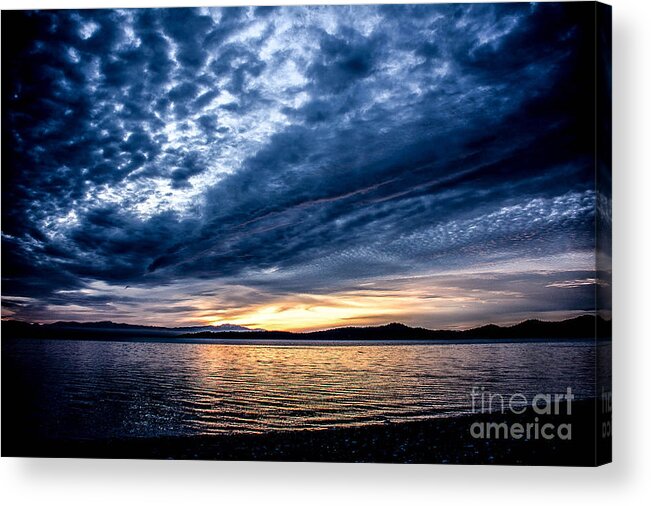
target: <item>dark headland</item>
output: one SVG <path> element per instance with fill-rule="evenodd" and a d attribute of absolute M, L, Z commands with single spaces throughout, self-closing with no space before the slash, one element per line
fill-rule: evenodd
<path fill-rule="evenodd" d="M 146 338 L 164 338 L 171 342 L 184 339 L 254 340 L 339 341 L 351 340 L 356 341 L 404 341 L 509 340 L 610 339 L 612 326 L 611 321 L 591 315 L 584 315 L 561 321 L 528 320 L 512 326 L 487 325 L 465 330 L 434 330 L 410 327 L 399 323 L 368 327 L 343 327 L 320 331 L 300 332 L 256 330 L 234 325 L 190 327 L 160 327 L 108 322 L 60 322 L 49 324 L 40 324 L 11 320 L 3 320 L 1 326 L 3 336 L 13 338 L 31 338 L 116 340 Z"/>

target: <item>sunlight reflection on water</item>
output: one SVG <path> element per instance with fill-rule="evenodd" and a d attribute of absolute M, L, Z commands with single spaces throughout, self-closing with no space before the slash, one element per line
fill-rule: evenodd
<path fill-rule="evenodd" d="M 431 344 L 360 345 L 324 343 L 318 345 L 200 344 L 186 343 L 23 340 L 3 345 L 3 359 L 8 356 L 16 370 L 26 371 L 33 379 L 24 394 L 33 396 L 43 437 L 109 437 L 254 432 L 368 424 L 443 416 L 469 411 L 471 387 L 478 386 L 499 394 L 564 392 L 569 385 L 578 398 L 593 397 L 596 350 L 592 342 L 547 343 Z M 611 347 L 600 344 L 598 353 L 609 353 Z"/>

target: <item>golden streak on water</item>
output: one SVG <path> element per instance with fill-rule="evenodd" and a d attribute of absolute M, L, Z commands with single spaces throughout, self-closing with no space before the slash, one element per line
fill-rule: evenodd
<path fill-rule="evenodd" d="M 45 422 L 39 425 L 47 437 L 111 437 L 210 434 L 240 432 L 257 433 L 275 430 L 317 429 L 416 420 L 468 412 L 472 386 L 485 386 L 494 392 L 534 394 L 541 392 L 562 392 L 571 385 L 578 398 L 593 395 L 593 377 L 596 351 L 592 343 L 397 344 L 359 344 L 328 342 L 298 344 L 282 343 L 250 343 L 231 344 L 202 342 L 190 343 L 25 340 L 3 344 L 3 355 L 11 356 L 19 369 L 39 378 L 39 391 L 29 394 L 41 399 L 38 416 Z"/>

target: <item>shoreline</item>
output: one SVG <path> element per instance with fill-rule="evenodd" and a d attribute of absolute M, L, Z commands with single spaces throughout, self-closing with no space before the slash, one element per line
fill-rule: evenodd
<path fill-rule="evenodd" d="M 560 343 L 593 345 L 610 344 L 611 340 L 588 338 L 574 338 L 570 337 L 552 338 L 479 338 L 439 339 L 370 339 L 366 340 L 354 339 L 337 339 L 323 340 L 311 339 L 227 338 L 157 337 L 124 337 L 120 336 L 90 337 L 73 336 L 65 337 L 24 337 L 6 336 L 5 341 L 20 340 L 53 341 L 102 342 L 136 343 L 191 344 L 237 345 L 249 346 L 253 345 L 276 346 L 385 346 L 450 345 L 495 344 L 551 344 Z"/>
<path fill-rule="evenodd" d="M 36 440 L 17 428 L 3 424 L 2 456 L 73 458 L 156 459 L 251 461 L 418 463 L 531 465 L 590 466 L 597 464 L 595 451 L 598 399 L 575 401 L 572 405 L 572 415 L 535 415 L 530 411 L 522 415 L 496 413 L 465 415 L 410 422 L 388 423 L 358 427 L 280 431 L 260 434 L 173 436 L 92 440 Z M 571 440 L 553 439 L 478 439 L 469 434 L 472 423 L 499 423 L 514 424 L 531 422 L 534 416 L 538 419 L 541 426 L 547 422 L 555 424 L 570 423 L 573 431 Z M 604 454 L 599 454 L 599 461 L 609 460 Z M 601 452 L 608 452 L 605 444 Z"/>

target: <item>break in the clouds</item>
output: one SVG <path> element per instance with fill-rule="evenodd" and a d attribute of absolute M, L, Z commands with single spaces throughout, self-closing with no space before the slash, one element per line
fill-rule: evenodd
<path fill-rule="evenodd" d="M 455 327 L 490 321 L 514 321 L 533 316 L 558 318 L 594 309 L 594 234 L 595 206 L 591 55 L 593 27 L 589 4 L 462 4 L 454 5 L 162 9 L 2 12 L 3 311 L 5 316 L 38 321 L 69 319 L 159 323 L 230 322 L 270 328 L 311 328 L 398 320 L 427 327 Z"/>

